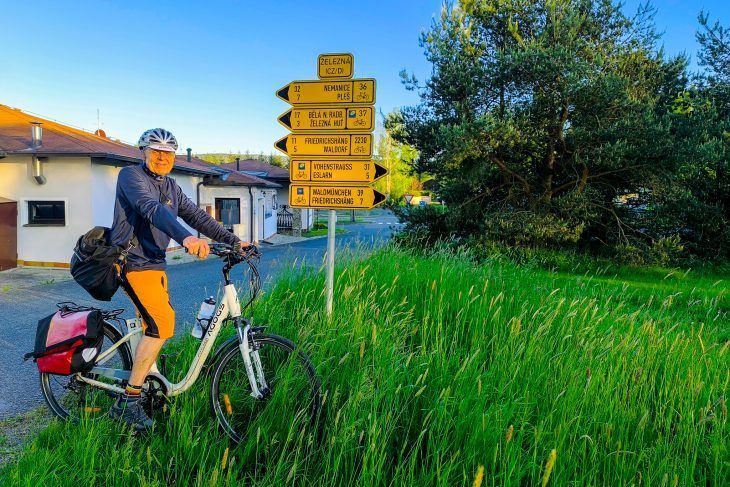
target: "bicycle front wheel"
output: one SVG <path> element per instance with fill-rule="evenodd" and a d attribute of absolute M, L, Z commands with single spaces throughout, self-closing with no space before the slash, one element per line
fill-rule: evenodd
<path fill-rule="evenodd" d="M 106 416 L 116 397 L 113 393 L 92 386 L 78 379 L 76 374 L 67 376 L 44 373 L 40 373 L 40 379 L 41 391 L 48 406 L 59 419 L 77 422 L 82 419 L 89 420 L 96 420 Z M 124 343 L 105 359 L 103 366 L 116 369 L 131 370 L 132 366 L 132 357 L 128 344 Z M 103 326 L 104 339 L 102 345 L 101 354 L 122 338 L 119 332 L 109 323 L 105 322 Z M 97 376 L 90 373 L 82 373 L 81 375 L 103 382 L 122 387 L 126 381 Z"/>
<path fill-rule="evenodd" d="M 251 394 L 251 389 L 242 354 L 237 342 L 232 343 L 221 359 L 214 372 L 210 392 L 213 411 L 222 427 L 231 439 L 237 443 L 247 437 L 249 431 L 265 431 L 273 435 L 279 430 L 285 437 L 291 426 L 299 428 L 311 425 L 315 420 L 320 404 L 320 382 L 307 355 L 288 339 L 274 335 L 252 334 L 253 348 L 257 347 L 267 386 L 262 399 L 256 399 Z"/>

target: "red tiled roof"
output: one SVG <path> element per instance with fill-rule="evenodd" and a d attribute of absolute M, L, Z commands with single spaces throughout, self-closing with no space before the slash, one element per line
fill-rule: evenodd
<path fill-rule="evenodd" d="M 20 110 L 0 104 L 0 150 L 10 154 L 65 155 L 83 155 L 115 158 L 119 157 L 128 162 L 141 162 L 141 153 L 137 147 L 104 137 L 25 113 Z M 216 167 L 202 160 L 195 158 L 188 162 L 185 155 L 177 155 L 175 162 L 175 169 L 203 174 L 220 174 Z M 41 122 L 43 131 L 42 146 L 36 151 L 31 146 L 31 124 L 35 121 Z"/>
<path fill-rule="evenodd" d="M 219 166 L 228 170 L 238 170 L 241 172 L 252 172 L 266 174 L 258 177 L 282 179 L 289 179 L 289 170 L 255 159 L 240 160 L 240 169 L 237 169 L 237 162 L 223 164 Z"/>
<path fill-rule="evenodd" d="M 229 171 L 228 177 L 223 181 L 219 180 L 215 180 L 208 184 L 221 186 L 230 185 L 260 186 L 264 186 L 270 188 L 281 188 L 282 186 L 273 182 L 233 170 L 234 171 Z"/>

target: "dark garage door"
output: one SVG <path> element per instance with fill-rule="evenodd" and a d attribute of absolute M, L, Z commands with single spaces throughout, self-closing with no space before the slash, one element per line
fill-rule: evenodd
<path fill-rule="evenodd" d="M 0 197 L 0 271 L 17 267 L 17 203 Z"/>

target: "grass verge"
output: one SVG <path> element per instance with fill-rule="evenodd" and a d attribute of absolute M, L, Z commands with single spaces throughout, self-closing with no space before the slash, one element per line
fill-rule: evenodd
<path fill-rule="evenodd" d="M 53 422 L 0 477 L 11 485 L 234 485 L 471 485 L 477 477 L 483 485 L 681 485 L 724 486 L 730 478 L 730 428 L 727 405 L 730 376 L 730 300 L 726 279 L 668 271 L 661 279 L 656 274 L 615 277 L 604 272 L 579 274 L 521 267 L 499 260 L 476 263 L 465 254 L 435 251 L 427 258 L 392 249 L 377 252 L 365 261 L 343 262 L 337 273 L 333 321 L 324 316 L 324 276 L 315 272 L 285 276 L 255 309 L 256 322 L 269 322 L 271 331 L 301 343 L 316 365 L 324 386 L 320 434 L 287 430 L 293 411 L 280 411 L 279 420 L 257 426 L 240 446 L 228 449 L 211 416 L 204 381 L 172 403 L 168 414 L 158 416 L 154 435 L 133 437 L 108 420 L 74 426 Z M 182 351 L 173 366 L 179 374 L 194 352 L 191 338 L 175 345 Z"/>
<path fill-rule="evenodd" d="M 315 229 L 303 232 L 302 233 L 302 237 L 311 237 L 327 235 L 329 229 L 325 228 L 321 228 L 319 229 Z M 340 228 L 336 228 L 336 235 L 340 235 L 348 232 L 344 229 Z"/>

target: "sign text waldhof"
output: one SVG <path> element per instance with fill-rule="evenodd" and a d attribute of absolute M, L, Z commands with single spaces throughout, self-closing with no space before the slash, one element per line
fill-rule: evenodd
<path fill-rule="evenodd" d="M 300 105 L 354 104 L 375 104 L 375 79 L 353 79 L 353 80 L 333 81 L 326 80 L 316 81 L 294 81 L 277 91 L 277 97 L 295 106 Z"/>
<path fill-rule="evenodd" d="M 364 209 L 370 209 L 385 200 L 385 196 L 368 186 L 339 186 L 300 185 L 290 184 L 289 200 L 291 207 L 319 208 Z"/>
<path fill-rule="evenodd" d="M 372 106 L 363 106 L 341 107 L 331 106 L 333 107 L 318 107 L 292 108 L 277 119 L 283 125 L 294 132 L 305 131 L 332 131 L 341 130 L 371 132 L 374 127 L 374 110 Z"/>
<path fill-rule="evenodd" d="M 352 78 L 354 70 L 354 59 L 352 54 L 348 53 L 340 53 L 338 54 L 322 54 L 318 56 L 318 76 L 320 79 L 333 78 Z"/>
<path fill-rule="evenodd" d="M 298 157 L 306 157 L 329 158 L 346 157 L 363 159 L 372 157 L 372 134 L 359 134 L 334 133 L 330 134 L 289 134 L 275 143 L 275 147 L 289 156 Z"/>
<path fill-rule="evenodd" d="M 290 162 L 290 180 L 293 182 L 305 182 L 326 183 L 335 184 L 339 182 L 350 183 L 363 183 L 368 184 L 382 177 L 387 174 L 387 170 L 382 166 L 372 161 L 323 161 L 319 160 L 309 161 L 304 161 L 294 160 Z"/>

